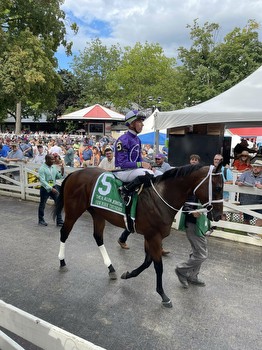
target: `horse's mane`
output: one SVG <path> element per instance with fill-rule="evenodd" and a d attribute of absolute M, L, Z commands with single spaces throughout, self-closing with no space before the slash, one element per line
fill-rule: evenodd
<path fill-rule="evenodd" d="M 202 164 L 198 164 L 194 165 L 188 164 L 190 165 L 186 165 L 174 168 L 171 169 L 166 171 L 163 175 L 157 176 L 158 177 L 154 178 L 155 182 L 158 182 L 166 180 L 170 178 L 174 178 L 183 177 L 188 175 L 195 171 L 196 171 L 203 167 L 203 165 Z"/>

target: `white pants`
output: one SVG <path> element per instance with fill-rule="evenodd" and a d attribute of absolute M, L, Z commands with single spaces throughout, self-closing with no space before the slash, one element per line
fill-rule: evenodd
<path fill-rule="evenodd" d="M 155 177 L 163 174 L 158 170 L 153 171 L 148 169 L 142 168 L 136 168 L 138 169 L 127 170 L 123 171 L 115 172 L 115 176 L 119 179 L 124 182 L 130 182 L 134 180 L 137 176 L 144 175 L 145 175 L 147 171 L 149 174 L 153 174 Z"/>

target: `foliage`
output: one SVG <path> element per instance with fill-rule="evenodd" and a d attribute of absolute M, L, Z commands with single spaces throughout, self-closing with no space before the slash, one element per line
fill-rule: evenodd
<path fill-rule="evenodd" d="M 114 104 L 118 106 L 122 106 L 130 107 L 133 102 L 144 108 L 151 107 L 149 99 L 150 95 L 156 101 L 159 96 L 163 101 L 170 91 L 170 87 L 172 87 L 172 79 L 174 75 L 175 58 L 168 58 L 163 54 L 163 50 L 159 44 L 150 44 L 147 42 L 143 45 L 137 42 L 133 48 L 127 47 L 125 48 L 123 56 L 118 68 L 111 72 L 108 82 L 107 87 L 110 92 L 111 98 Z"/>
<path fill-rule="evenodd" d="M 246 27 L 242 29 L 236 27 L 233 31 L 226 35 L 223 42 L 217 42 L 220 27 L 218 24 L 206 22 L 203 27 L 200 27 L 197 20 L 195 20 L 193 26 L 188 25 L 190 32 L 190 37 L 193 41 L 191 48 L 187 49 L 183 47 L 179 47 L 179 58 L 183 64 L 178 68 L 179 78 L 180 102 L 182 106 L 191 106 L 209 99 L 231 87 L 245 78 L 261 65 L 262 58 L 261 43 L 258 39 L 258 34 L 256 31 L 259 27 L 255 21 L 249 21 Z"/>
<path fill-rule="evenodd" d="M 117 45 L 113 45 L 109 48 L 102 44 L 100 39 L 96 39 L 88 43 L 86 48 L 79 55 L 74 57 L 74 61 L 72 65 L 73 71 L 81 87 L 82 91 L 81 98 L 79 102 L 79 107 L 83 107 L 88 104 L 90 105 L 96 103 L 104 104 L 111 99 L 110 93 L 107 89 L 106 86 L 108 78 L 111 72 L 115 70 L 118 66 L 121 54 L 121 48 Z"/>
<path fill-rule="evenodd" d="M 56 101 L 55 96 L 60 87 L 61 81 L 59 76 L 56 72 L 57 63 L 54 55 L 59 45 L 63 45 L 68 53 L 70 53 L 71 47 L 71 43 L 67 43 L 65 38 L 66 32 L 64 21 L 66 16 L 59 6 L 64 2 L 57 0 L 40 0 L 36 1 L 30 0 L 2 0 L 0 4 L 0 63 L 1 67 L 0 78 L 0 89 L 3 92 L 0 97 L 0 118 L 4 119 L 7 112 L 15 110 L 16 103 L 21 102 L 25 106 L 32 108 L 39 112 L 49 108 L 54 108 Z M 78 29 L 72 24 L 73 31 Z"/>
<path fill-rule="evenodd" d="M 79 101 L 79 97 L 81 94 L 81 85 L 75 75 L 71 72 L 67 70 L 60 70 L 58 73 L 61 79 L 62 83 L 62 87 L 60 91 L 58 92 L 57 97 L 57 105 L 54 111 L 52 112 L 56 119 L 56 117 L 60 116 L 66 112 L 67 114 L 69 109 L 71 110 L 78 106 Z"/>

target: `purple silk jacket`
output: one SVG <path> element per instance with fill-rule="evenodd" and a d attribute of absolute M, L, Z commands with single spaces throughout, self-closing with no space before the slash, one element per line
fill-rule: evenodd
<path fill-rule="evenodd" d="M 119 137 L 116 142 L 115 153 L 115 165 L 116 167 L 120 167 L 122 169 L 133 169 L 140 168 L 142 167 L 141 146 L 141 142 L 137 135 L 132 133 L 133 132 L 128 131 L 127 133 Z"/>

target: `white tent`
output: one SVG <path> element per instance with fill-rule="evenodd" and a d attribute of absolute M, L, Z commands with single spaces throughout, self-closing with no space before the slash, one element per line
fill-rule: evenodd
<path fill-rule="evenodd" d="M 158 112 L 155 121 L 155 129 L 158 130 L 166 128 L 179 127 L 188 125 L 218 123 L 225 123 L 227 128 L 232 127 L 235 125 L 239 126 L 253 123 L 253 125 L 262 125 L 262 66 L 245 79 L 228 90 L 209 100 L 195 106 L 179 110 L 167 112 Z"/>
<path fill-rule="evenodd" d="M 156 117 L 159 112 L 160 111 L 156 108 L 154 112 L 147 118 L 145 120 L 143 123 L 144 124 L 142 132 L 138 135 L 141 135 L 153 132 L 156 128 L 155 127 L 155 121 Z M 165 133 L 166 135 L 166 129 L 164 129 L 160 130 L 161 133 Z"/>
<path fill-rule="evenodd" d="M 156 107 L 156 110 L 142 123 L 144 124 L 143 129 L 141 133 L 137 136 L 141 139 L 142 143 L 147 143 L 152 144 L 157 146 L 157 150 L 159 145 L 164 145 L 165 143 L 167 130 L 163 129 L 159 131 L 155 131 L 155 119 L 158 112 L 159 114 L 159 111 Z"/>

